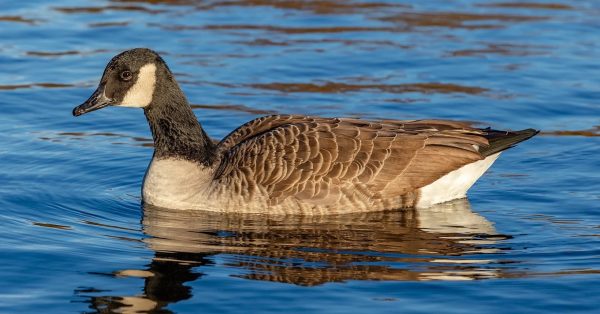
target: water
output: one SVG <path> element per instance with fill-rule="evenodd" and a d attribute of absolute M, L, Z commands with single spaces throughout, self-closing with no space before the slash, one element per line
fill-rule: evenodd
<path fill-rule="evenodd" d="M 331 313 L 430 312 L 592 312 L 600 305 L 600 171 L 599 156 L 600 94 L 600 3 L 594 1 L 516 2 L 457 1 L 400 2 L 396 1 L 185 1 L 4 1 L 0 1 L 0 240 L 0 313 L 130 313 L 267 312 L 304 313 L 311 310 Z M 218 139 L 247 120 L 273 112 L 370 118 L 450 118 L 510 129 L 532 127 L 544 130 L 541 135 L 505 153 L 471 191 L 469 201 L 459 201 L 422 211 L 410 210 L 328 217 L 270 217 L 184 213 L 140 206 L 140 182 L 152 152 L 148 128 L 140 110 L 111 108 L 73 119 L 71 109 L 90 96 L 107 61 L 117 52 L 142 45 L 160 51 L 178 78 L 208 133 Z"/>

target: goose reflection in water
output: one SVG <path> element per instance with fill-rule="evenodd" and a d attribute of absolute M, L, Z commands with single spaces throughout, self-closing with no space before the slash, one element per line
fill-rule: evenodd
<path fill-rule="evenodd" d="M 135 313 L 162 310 L 169 304 L 191 298 L 192 290 L 185 284 L 202 278 L 202 267 L 214 264 L 214 255 L 221 253 L 228 254 L 226 267 L 237 268 L 245 271 L 231 271 L 237 277 L 307 286 L 351 280 L 385 280 L 392 281 L 413 280 L 464 280 L 502 277 L 501 268 L 494 267 L 495 261 L 483 258 L 484 254 L 495 253 L 502 248 L 498 242 L 508 237 L 496 233 L 491 222 L 472 211 L 466 198 L 427 209 L 377 212 L 324 216 L 270 216 L 246 214 L 224 214 L 195 211 L 179 211 L 148 206 L 144 207 L 143 230 L 148 237 L 143 241 L 156 254 L 146 270 L 122 270 L 114 273 L 118 276 L 142 277 L 145 281 L 143 294 L 136 296 L 93 296 L 87 300 L 97 312 Z"/>

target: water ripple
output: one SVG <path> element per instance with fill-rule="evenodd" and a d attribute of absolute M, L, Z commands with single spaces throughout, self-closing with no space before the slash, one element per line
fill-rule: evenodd
<path fill-rule="evenodd" d="M 447 1 L 237 0 L 215 1 L 173 0 L 103 0 L 91 1 L 4 1 L 0 18 L 0 109 L 0 250 L 0 312 L 12 313 L 219 312 L 304 313 L 328 311 L 357 313 L 416 312 L 594 312 L 600 266 L 598 261 L 600 238 L 598 148 L 600 91 L 594 78 L 599 77 L 598 3 L 591 1 Z M 541 135 L 505 153 L 470 191 L 471 205 L 463 201 L 423 211 L 409 210 L 323 217 L 233 215 L 175 211 L 141 205 L 141 183 L 151 155 L 152 140 L 141 109 L 109 108 L 75 119 L 70 111 L 92 94 L 107 61 L 118 52 L 131 47 L 149 47 L 160 52 L 174 72 L 208 134 L 220 138 L 251 118 L 274 113 L 293 113 L 369 119 L 457 119 L 485 127 L 516 129 L 531 127 L 542 130 Z"/>

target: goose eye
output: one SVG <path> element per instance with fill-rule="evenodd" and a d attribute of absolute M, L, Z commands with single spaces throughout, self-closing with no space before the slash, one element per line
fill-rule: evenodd
<path fill-rule="evenodd" d="M 122 72 L 121 71 L 120 77 L 122 80 L 127 81 L 131 80 L 132 76 L 133 76 L 131 71 L 126 70 Z"/>

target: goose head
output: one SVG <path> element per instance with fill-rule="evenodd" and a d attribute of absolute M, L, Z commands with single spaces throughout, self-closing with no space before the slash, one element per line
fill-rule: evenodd
<path fill-rule="evenodd" d="M 165 63 L 157 53 L 149 49 L 143 48 L 137 48 L 126 51 L 116 56 L 107 64 L 97 89 L 84 103 L 78 106 L 73 109 L 73 115 L 77 116 L 109 106 L 115 106 L 145 108 L 151 105 L 158 85 L 163 85 L 176 84 L 170 71 Z"/>

